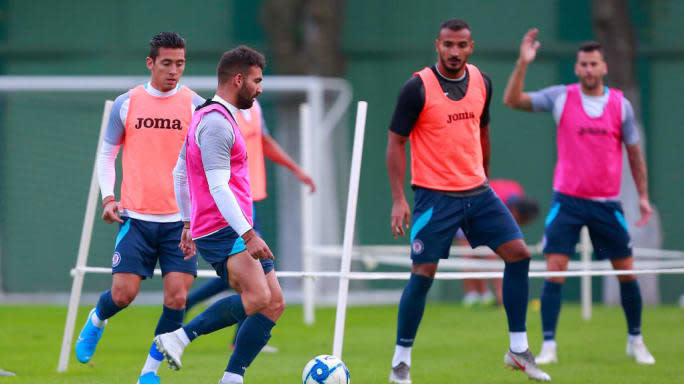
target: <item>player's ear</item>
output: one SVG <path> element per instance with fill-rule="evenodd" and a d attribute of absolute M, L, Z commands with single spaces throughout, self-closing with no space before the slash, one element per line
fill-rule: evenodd
<path fill-rule="evenodd" d="M 147 69 L 152 70 L 154 63 L 154 59 L 150 58 L 152 57 L 147 57 L 146 60 Z"/>

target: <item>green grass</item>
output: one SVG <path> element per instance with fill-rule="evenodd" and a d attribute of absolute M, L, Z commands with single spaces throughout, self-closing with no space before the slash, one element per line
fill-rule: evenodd
<path fill-rule="evenodd" d="M 0 306 L 0 367 L 18 373 L 16 378 L 0 378 L 0 383 L 135 383 L 151 341 L 151 334 L 161 310 L 156 307 L 134 306 L 122 312 L 110 321 L 91 364 L 81 365 L 72 354 L 68 373 L 57 374 L 56 369 L 66 311 L 65 307 L 33 306 Z M 547 367 L 554 383 L 681 383 L 684 379 L 684 310 L 672 307 L 647 308 L 644 313 L 645 340 L 658 363 L 654 366 L 639 366 L 625 355 L 625 325 L 620 307 L 595 307 L 593 321 L 583 323 L 576 305 L 565 305 L 560 321 L 558 338 L 560 364 Z M 527 383 L 523 374 L 504 370 L 502 358 L 508 344 L 504 312 L 497 309 L 467 310 L 455 305 L 429 303 L 414 350 L 412 373 L 414 384 L 453 383 Z M 261 354 L 246 374 L 246 383 L 299 383 L 304 364 L 313 356 L 331 352 L 334 312 L 332 308 L 317 310 L 317 325 L 308 328 L 301 323 L 301 307 L 288 308 L 273 332 L 272 344 L 280 349 L 279 354 Z M 396 306 L 376 306 L 349 308 L 343 358 L 351 372 L 352 382 L 357 384 L 386 383 L 393 349 L 396 326 Z M 229 345 L 233 330 L 229 329 L 198 338 L 185 352 L 182 371 L 172 372 L 164 366 L 159 370 L 163 383 L 217 383 L 229 359 Z M 533 351 L 538 351 L 541 340 L 539 313 L 530 311 L 528 319 L 530 341 Z M 82 307 L 78 319 L 77 333 L 89 308 Z"/>

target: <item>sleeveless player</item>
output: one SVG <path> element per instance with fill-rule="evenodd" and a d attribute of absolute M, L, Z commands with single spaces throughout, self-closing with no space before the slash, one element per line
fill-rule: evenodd
<path fill-rule="evenodd" d="M 646 167 L 639 145 L 639 136 L 632 107 L 621 91 L 603 86 L 607 69 L 600 44 L 596 42 L 583 43 L 578 49 L 575 71 L 580 83 L 554 86 L 530 93 L 522 92 L 526 68 L 534 59 L 540 43 L 535 41 L 538 31 L 531 28 L 524 37 L 520 49 L 520 56 L 506 88 L 503 102 L 509 107 L 522 110 L 552 112 L 557 125 L 557 139 L 558 157 L 554 177 L 552 206 L 546 221 L 544 252 L 548 271 L 566 271 L 570 257 L 574 253 L 580 230 L 583 225 L 588 227 L 596 257 L 610 260 L 615 270 L 633 270 L 633 259 L 630 238 L 619 198 L 622 172 L 622 148 L 625 143 L 631 171 L 640 197 L 641 220 L 636 225 L 644 225 L 653 214 L 649 200 Z M 619 275 L 619 279 L 622 305 L 627 322 L 628 341 L 626 352 L 640 364 L 654 364 L 655 360 L 644 344 L 641 334 L 642 301 L 635 275 Z M 537 361 L 540 365 L 557 361 L 556 328 L 561 306 L 561 291 L 564 277 L 554 277 L 545 280 L 542 292 L 541 307 L 544 342 Z"/>
<path fill-rule="evenodd" d="M 404 194 L 405 148 L 407 140 L 411 142 L 411 183 L 415 191 L 411 240 L 412 274 L 399 302 L 398 329 L 390 379 L 394 383 L 410 383 L 411 350 L 425 306 L 426 297 L 441 258 L 447 258 L 451 242 L 458 229 L 462 228 L 471 246 L 488 245 L 506 262 L 503 283 L 503 302 L 508 319 L 510 348 L 504 357 L 506 365 L 525 372 L 532 379 L 549 381 L 550 377 L 538 368 L 528 347 L 525 321 L 528 297 L 528 274 L 530 257 L 517 224 L 501 200 L 496 196 L 487 183 L 489 163 L 489 124 L 488 101 L 491 97 L 491 83 L 476 66 L 466 63 L 474 48 L 469 25 L 462 20 L 451 19 L 441 25 L 435 45 L 439 60 L 435 66 L 419 71 L 406 83 L 401 91 L 390 128 L 387 149 L 387 164 L 393 200 L 391 226 L 394 236 L 403 235 L 409 221 L 410 211 Z"/>

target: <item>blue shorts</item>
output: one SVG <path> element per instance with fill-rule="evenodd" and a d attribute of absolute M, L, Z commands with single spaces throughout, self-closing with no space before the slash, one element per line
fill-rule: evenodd
<path fill-rule="evenodd" d="M 201 256 L 207 263 L 211 264 L 219 277 L 228 283 L 226 264 L 229 257 L 235 254 L 245 251 L 246 247 L 242 238 L 229 226 L 227 226 L 216 232 L 206 236 L 199 238 L 194 241 Z M 275 269 L 273 260 L 269 259 L 260 259 L 265 275 Z"/>
<path fill-rule="evenodd" d="M 560 193 L 554 192 L 550 211 L 546 220 L 543 253 L 548 254 L 552 253 L 557 254 L 574 255 L 580 232 L 582 226 L 587 225 L 595 254 L 597 259 L 618 259 L 627 257 L 632 255 L 630 238 L 620 202 L 602 202 L 574 197 Z"/>
<path fill-rule="evenodd" d="M 183 227 L 183 222 L 158 223 L 126 217 L 122 217 L 124 223 L 119 223 L 119 232 L 116 239 L 115 249 L 112 260 L 112 273 L 133 273 L 146 278 L 152 278 L 158 259 L 163 276 L 170 272 L 180 272 L 197 276 L 197 256 L 184 261 L 184 255 L 178 247 Z"/>
<path fill-rule="evenodd" d="M 473 248 L 484 244 L 495 250 L 502 244 L 515 239 L 522 239 L 522 233 L 510 212 L 496 194 L 490 189 L 472 196 L 462 197 L 451 196 L 443 192 L 423 188 L 415 186 L 415 200 L 411 233 L 411 257 L 414 264 L 425 263 L 438 263 L 439 259 L 446 259 L 449 255 L 449 249 L 455 235 L 460 227 L 463 231 L 466 238 Z"/>

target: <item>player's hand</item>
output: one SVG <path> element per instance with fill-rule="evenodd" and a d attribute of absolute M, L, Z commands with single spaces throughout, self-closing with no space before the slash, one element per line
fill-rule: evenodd
<path fill-rule="evenodd" d="M 537 51 L 540 45 L 539 41 L 535 40 L 539 32 L 537 28 L 531 28 L 524 36 L 520 48 L 520 58 L 523 62 L 527 64 L 531 62 L 535 59 Z"/>
<path fill-rule="evenodd" d="M 267 244 L 255 233 L 253 229 L 251 229 L 242 235 L 247 250 L 251 256 L 255 259 L 269 259 L 273 260 L 274 256 Z"/>
<path fill-rule="evenodd" d="M 406 200 L 402 198 L 402 199 L 398 201 L 394 201 L 392 208 L 391 217 L 391 227 L 393 235 L 396 238 L 405 234 L 405 229 L 408 229 L 410 225 L 410 211 L 409 206 Z"/>
<path fill-rule="evenodd" d="M 196 245 L 192 239 L 191 232 L 190 228 L 184 228 L 181 236 L 181 240 L 178 246 L 185 256 L 183 260 L 187 260 L 193 257 L 196 253 Z"/>
<path fill-rule="evenodd" d="M 120 202 L 116 201 L 113 197 L 107 197 L 103 203 L 103 211 L 102 218 L 105 222 L 110 223 L 117 222 L 122 223 L 124 222 L 119 215 L 121 211 Z"/>
<path fill-rule="evenodd" d="M 653 214 L 653 210 L 648 199 L 649 198 L 640 198 L 639 203 L 640 212 L 641 216 L 640 220 L 635 223 L 636 227 L 641 227 L 645 225 L 649 221 Z"/>
<path fill-rule="evenodd" d="M 315 184 L 310 176 L 303 172 L 298 172 L 297 176 L 300 182 L 306 185 L 310 188 L 310 193 L 314 193 L 316 191 L 316 187 Z"/>

